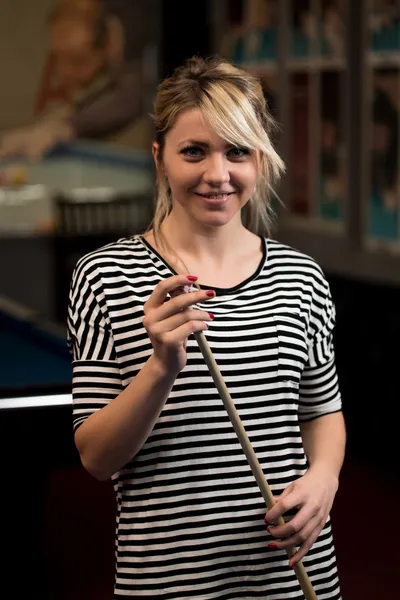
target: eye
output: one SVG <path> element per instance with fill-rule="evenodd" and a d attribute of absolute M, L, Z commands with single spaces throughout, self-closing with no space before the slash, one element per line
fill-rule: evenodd
<path fill-rule="evenodd" d="M 237 159 L 241 159 L 246 157 L 250 155 L 250 153 L 249 149 L 245 148 L 237 147 L 233 147 L 228 151 L 228 155 L 230 158 Z"/>
<path fill-rule="evenodd" d="M 197 159 L 202 158 L 204 154 L 204 150 L 201 147 L 192 145 L 190 146 L 186 146 L 179 152 L 188 158 L 193 159 Z"/>

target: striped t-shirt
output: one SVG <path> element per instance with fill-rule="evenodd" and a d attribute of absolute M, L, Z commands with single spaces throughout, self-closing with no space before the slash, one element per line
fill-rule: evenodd
<path fill-rule="evenodd" d="M 117 501 L 115 599 L 129 597 L 179 600 L 190 598 L 213 600 L 304 598 L 294 572 L 289 566 L 286 551 L 266 548 L 271 539 L 264 522 L 266 507 L 194 337 L 187 344 L 188 362 L 177 378 L 157 423 L 141 450 L 112 477 Z M 341 410 L 332 339 L 335 313 L 327 281 L 314 260 L 278 242 L 265 239 L 263 257 L 255 273 L 244 282 L 230 289 L 215 288 L 216 297 L 198 306 L 216 315 L 205 334 L 274 495 L 279 495 L 288 484 L 305 474 L 307 465 L 298 423 Z M 143 326 L 143 306 L 158 283 L 175 272 L 140 235 L 104 246 L 80 259 L 74 272 L 70 295 L 68 337 L 73 359 L 73 427 L 78 428 L 87 417 L 114 399 L 132 380 L 152 354 L 152 345 Z M 303 561 L 319 600 L 341 598 L 329 519 L 315 544 Z"/>

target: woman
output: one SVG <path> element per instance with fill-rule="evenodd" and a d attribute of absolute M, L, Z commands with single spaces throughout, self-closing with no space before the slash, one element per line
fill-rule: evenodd
<path fill-rule="evenodd" d="M 159 86 L 155 107 L 156 138 L 153 147 L 158 176 L 156 214 L 151 228 L 145 235 L 117 241 L 80 259 L 73 275 L 69 310 L 69 339 L 74 361 L 74 422 L 76 443 L 84 467 L 98 479 L 113 478 L 118 503 L 115 598 L 130 596 L 170 599 L 304 598 L 292 567 L 302 557 L 319 598 L 340 599 L 340 594 L 329 520 L 344 454 L 345 434 L 332 345 L 334 310 L 327 283 L 319 267 L 311 259 L 268 238 L 267 191 L 282 170 L 282 162 L 270 143 L 271 122 L 258 80 L 222 60 L 193 58 Z M 277 501 L 265 517 L 264 503 L 192 333 L 204 331 Z M 299 546 L 289 565 L 285 547 Z M 289 522 L 278 528 L 272 524 L 282 514 Z M 197 291 L 186 291 L 193 281 L 200 285 Z M 247 224 L 241 222 L 245 207 Z"/>

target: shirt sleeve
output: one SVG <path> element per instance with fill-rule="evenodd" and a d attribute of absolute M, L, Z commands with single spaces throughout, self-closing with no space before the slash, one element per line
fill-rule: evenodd
<path fill-rule="evenodd" d="M 75 431 L 93 412 L 101 409 L 116 397 L 123 390 L 119 368 L 116 358 L 115 349 L 112 333 L 106 318 L 102 311 L 84 271 L 77 268 L 74 273 L 70 290 L 67 325 L 67 340 L 72 357 L 73 379 L 72 383 L 73 405 L 73 426 Z"/>
<path fill-rule="evenodd" d="M 69 120 L 77 138 L 100 138 L 117 132 L 143 115 L 145 91 L 139 65 L 135 63 L 129 66 L 118 80 L 92 98 L 87 100 L 78 107 L 75 113 Z"/>
<path fill-rule="evenodd" d="M 327 414 L 340 411 L 342 406 L 335 361 L 335 356 L 333 340 L 333 332 L 336 321 L 336 313 L 327 281 L 324 279 L 322 284 L 318 286 L 313 307 L 311 311 L 308 359 L 301 378 L 299 392 L 299 420 L 305 422 Z"/>

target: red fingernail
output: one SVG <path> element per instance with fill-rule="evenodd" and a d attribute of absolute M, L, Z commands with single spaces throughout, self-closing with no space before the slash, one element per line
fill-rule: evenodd
<path fill-rule="evenodd" d="M 187 278 L 189 281 L 197 281 L 198 277 L 196 276 L 194 276 L 188 275 Z"/>
<path fill-rule="evenodd" d="M 206 292 L 206 296 L 211 298 L 212 297 L 216 296 L 215 295 L 215 292 L 213 290 L 209 290 L 207 291 Z"/>
<path fill-rule="evenodd" d="M 272 549 L 276 549 L 278 548 L 277 544 L 273 543 L 269 543 L 268 546 L 268 548 Z"/>
<path fill-rule="evenodd" d="M 294 567 L 296 564 L 296 562 L 291 562 L 293 561 L 289 562 L 289 564 L 290 568 L 294 568 Z"/>
<path fill-rule="evenodd" d="M 211 313 L 208 313 L 210 318 L 213 319 L 215 318 L 215 315 Z"/>
<path fill-rule="evenodd" d="M 271 526 L 268 526 L 267 529 L 268 532 L 271 533 L 271 528 L 272 530 Z"/>

